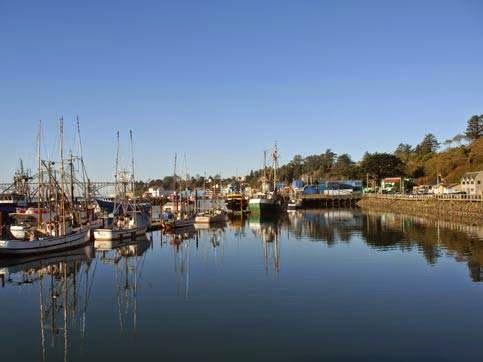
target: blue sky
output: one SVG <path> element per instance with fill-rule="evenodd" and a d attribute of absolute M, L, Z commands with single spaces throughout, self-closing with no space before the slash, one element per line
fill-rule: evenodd
<path fill-rule="evenodd" d="M 430 130 L 443 140 L 462 131 L 470 115 L 483 113 L 483 2 L 477 0 L 399 1 L 245 0 L 241 1 L 85 1 L 73 3 L 64 1 L 4 1 L 0 2 L 0 118 L 2 140 L 0 144 L 0 180 L 8 180 L 20 157 L 33 167 L 37 121 L 44 120 L 47 135 L 55 133 L 56 119 L 63 114 L 68 131 L 76 114 L 80 117 L 84 136 L 85 156 L 92 178 L 105 179 L 113 174 L 115 129 L 123 132 L 125 143 L 130 127 L 135 131 L 138 177 L 153 178 L 172 173 L 173 153 L 186 153 L 190 173 L 242 174 L 261 165 L 263 150 L 278 141 L 284 163 L 295 154 L 321 153 L 328 147 L 339 153 L 349 152 L 357 161 L 365 151 L 392 151 L 401 141 L 415 144 Z M 54 146 L 45 147 L 52 153 Z"/>

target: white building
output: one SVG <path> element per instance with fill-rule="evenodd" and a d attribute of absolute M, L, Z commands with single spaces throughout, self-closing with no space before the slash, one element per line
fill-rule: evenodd
<path fill-rule="evenodd" d="M 147 194 L 154 198 L 159 198 L 165 195 L 166 194 L 165 190 L 161 187 L 151 187 L 150 189 L 149 187 Z"/>
<path fill-rule="evenodd" d="M 462 178 L 461 183 L 462 191 L 466 192 L 468 195 L 472 195 L 483 196 L 483 171 L 479 171 L 477 172 L 469 172 L 465 174 Z"/>

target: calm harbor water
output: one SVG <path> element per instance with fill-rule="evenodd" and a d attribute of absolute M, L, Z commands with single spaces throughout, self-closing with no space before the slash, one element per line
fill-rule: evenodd
<path fill-rule="evenodd" d="M 40 259 L 0 260 L 0 271 L 4 284 L 0 291 L 0 355 L 2 360 L 29 361 L 131 361 L 136 360 L 267 361 L 366 360 L 376 361 L 445 360 L 474 360 L 483 356 L 483 229 L 430 222 L 424 219 L 346 210 L 319 210 L 294 213 L 277 221 L 236 220 L 221 228 L 188 231 L 175 235 L 149 234 L 146 239 L 120 245 L 101 244 Z"/>

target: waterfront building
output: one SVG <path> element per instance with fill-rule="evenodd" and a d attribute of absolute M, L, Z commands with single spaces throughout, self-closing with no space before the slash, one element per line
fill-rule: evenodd
<path fill-rule="evenodd" d="M 466 194 L 476 196 L 483 196 L 483 171 L 479 171 L 477 172 L 469 172 L 465 174 L 462 178 L 461 183 L 462 191 L 466 192 Z"/>

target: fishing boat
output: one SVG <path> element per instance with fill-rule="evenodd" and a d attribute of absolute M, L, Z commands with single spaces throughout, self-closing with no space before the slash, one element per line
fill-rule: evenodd
<path fill-rule="evenodd" d="M 240 193 L 238 192 L 234 192 L 226 195 L 225 199 L 225 203 L 227 210 L 231 213 L 242 213 L 246 212 L 248 205 L 248 199 Z"/>
<path fill-rule="evenodd" d="M 130 133 L 130 139 L 132 160 L 131 167 L 132 167 L 130 175 L 128 171 L 119 171 L 119 151 L 120 147 L 119 136 L 119 132 L 117 132 L 117 145 L 116 168 L 115 180 L 116 196 L 113 202 L 112 213 L 104 218 L 104 226 L 94 230 L 94 239 L 100 241 L 119 240 L 134 239 L 139 236 L 145 235 L 149 226 L 149 215 L 144 208 L 140 208 L 135 196 L 134 158 L 132 130 Z M 132 195 L 132 199 L 128 199 L 128 191 L 129 187 Z"/>
<path fill-rule="evenodd" d="M 227 216 L 225 211 L 220 209 L 211 209 L 211 210 L 200 212 L 196 215 L 195 220 L 195 224 L 209 224 L 222 223 L 226 222 Z"/>
<path fill-rule="evenodd" d="M 146 220 L 143 217 L 139 212 L 127 217 L 117 217 L 115 226 L 111 223 L 115 220 L 112 218 L 106 218 L 106 223 L 110 226 L 108 227 L 99 228 L 94 230 L 94 238 L 96 241 L 123 240 L 135 239 L 136 237 L 145 235 L 148 229 Z"/>
<path fill-rule="evenodd" d="M 190 199 L 188 187 L 188 175 L 186 175 L 185 181 L 185 187 L 183 192 L 181 192 L 181 185 L 177 181 L 178 178 L 177 173 L 177 154 L 175 154 L 174 162 L 173 185 L 174 193 L 170 196 L 171 200 L 170 206 L 164 208 L 162 224 L 163 228 L 169 230 L 181 229 L 193 227 L 195 220 L 195 213 L 192 206 L 197 205 L 197 200 L 193 203 Z"/>
<path fill-rule="evenodd" d="M 39 125 L 38 144 L 38 164 L 39 186 L 37 200 L 38 215 L 36 219 L 37 223 L 36 227 L 19 229 L 17 236 L 23 236 L 19 238 L 13 238 L 0 241 L 0 254 L 9 255 L 22 255 L 48 253 L 78 247 L 87 243 L 90 238 L 90 228 L 76 224 L 73 204 L 69 199 L 65 191 L 66 185 L 64 162 L 63 119 L 59 119 L 60 141 L 60 180 L 57 179 L 57 174 L 53 169 L 54 162 L 40 160 L 42 125 Z M 51 215 L 56 215 L 54 219 L 42 220 L 45 208 L 49 208 Z M 43 177 L 46 173 L 49 182 L 43 183 Z M 70 189 L 73 190 L 73 177 L 70 178 L 71 185 Z"/>
<path fill-rule="evenodd" d="M 273 216 L 277 214 L 281 211 L 281 201 L 279 200 L 276 188 L 278 163 L 278 152 L 277 145 L 275 145 L 272 155 L 272 169 L 273 173 L 271 174 L 272 182 L 270 182 L 270 178 L 268 174 L 267 163 L 267 151 L 264 152 L 264 174 L 262 178 L 262 191 L 256 194 L 249 200 L 248 205 L 250 213 L 256 216 Z"/>
<path fill-rule="evenodd" d="M 58 236 L 50 236 L 46 235 L 42 237 L 39 236 L 32 240 L 18 240 L 20 239 L 4 240 L 0 240 L 0 254 L 5 255 L 24 255 L 46 253 L 63 250 L 71 248 L 74 248 L 85 245 L 90 239 L 90 229 L 78 229 L 76 230 L 72 230 L 69 234 Z"/>
<path fill-rule="evenodd" d="M 267 216 L 274 216 L 278 214 L 281 210 L 281 204 L 279 200 L 272 194 L 259 193 L 249 200 L 249 209 L 252 215 Z"/>
<path fill-rule="evenodd" d="M 169 210 L 165 210 L 162 214 L 161 223 L 161 227 L 167 230 L 177 229 L 189 227 L 193 226 L 195 222 L 195 217 L 187 214 L 174 213 Z"/>

